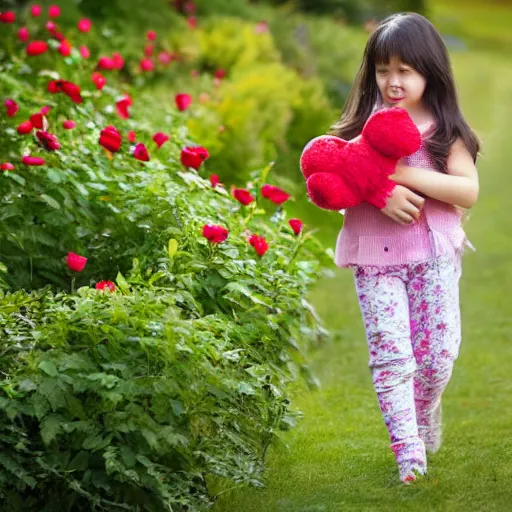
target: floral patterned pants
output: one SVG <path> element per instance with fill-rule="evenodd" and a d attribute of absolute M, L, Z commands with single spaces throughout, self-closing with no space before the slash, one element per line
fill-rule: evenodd
<path fill-rule="evenodd" d="M 461 274 L 461 260 L 458 256 L 432 259 L 426 262 L 387 266 L 358 266 L 354 268 L 354 279 L 364 323 L 369 351 L 369 365 L 380 408 L 390 436 L 391 444 L 399 469 L 401 481 L 405 479 L 413 468 L 424 474 L 427 468 L 426 451 L 436 452 L 441 443 L 441 397 L 451 377 L 454 362 L 458 357 L 461 339 L 459 296 L 459 281 Z"/>

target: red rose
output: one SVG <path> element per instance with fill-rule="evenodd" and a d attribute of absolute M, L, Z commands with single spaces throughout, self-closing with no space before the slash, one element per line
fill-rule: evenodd
<path fill-rule="evenodd" d="M 130 116 L 128 109 L 128 107 L 132 105 L 133 101 L 129 95 L 125 95 L 122 99 L 116 102 L 116 106 L 118 115 L 122 118 L 127 120 Z"/>
<path fill-rule="evenodd" d="M 37 17 L 41 15 L 42 11 L 42 7 L 41 6 L 36 4 L 31 7 L 31 13 L 33 17 Z"/>
<path fill-rule="evenodd" d="M 196 11 L 196 7 L 193 1 L 186 1 L 183 7 L 183 9 L 185 13 L 190 15 L 194 15 Z"/>
<path fill-rule="evenodd" d="M 70 97 L 80 95 L 81 90 L 79 86 L 71 82 L 64 80 L 59 80 L 58 79 L 57 84 L 61 91 L 63 92 Z"/>
<path fill-rule="evenodd" d="M 48 13 L 49 17 L 54 17 L 52 18 L 59 17 L 61 13 L 60 8 L 60 7 L 56 5 L 53 5 L 49 7 Z"/>
<path fill-rule="evenodd" d="M 76 124 L 73 120 L 65 120 L 63 123 L 63 128 L 67 130 L 71 130 L 71 129 L 75 128 Z"/>
<path fill-rule="evenodd" d="M 122 140 L 121 136 L 115 127 L 111 126 L 108 126 L 102 130 L 100 135 L 99 144 L 109 151 L 114 152 L 119 151 L 121 146 Z"/>
<path fill-rule="evenodd" d="M 181 160 L 182 164 L 186 167 L 191 167 L 197 170 L 201 166 L 202 162 L 209 158 L 209 153 L 205 148 L 200 146 L 194 147 L 184 147 L 181 152 Z"/>
<path fill-rule="evenodd" d="M 140 63 L 140 69 L 145 72 L 153 71 L 154 69 L 154 64 L 152 60 L 150 59 L 144 58 L 146 59 L 142 59 Z"/>
<path fill-rule="evenodd" d="M 44 53 L 48 50 L 48 46 L 46 42 L 44 41 L 32 41 L 30 42 L 29 42 L 26 48 L 27 55 L 32 56 L 36 56 Z"/>
<path fill-rule="evenodd" d="M 153 136 L 153 140 L 157 145 L 159 149 L 165 142 L 169 140 L 170 137 L 164 133 L 162 132 L 158 132 Z"/>
<path fill-rule="evenodd" d="M 83 59 L 88 59 L 90 56 L 90 52 L 87 46 L 83 45 L 80 48 L 80 55 L 81 55 Z"/>
<path fill-rule="evenodd" d="M 26 42 L 29 40 L 30 36 L 30 35 L 27 28 L 25 27 L 21 27 L 18 32 L 18 39 L 22 42 Z"/>
<path fill-rule="evenodd" d="M 290 197 L 290 195 L 278 187 L 272 185 L 264 184 L 261 190 L 262 196 L 268 199 L 274 203 L 279 205 L 287 201 Z"/>
<path fill-rule="evenodd" d="M 259 256 L 262 256 L 267 252 L 268 248 L 268 244 L 265 239 L 264 237 L 261 237 L 255 234 L 253 234 L 249 239 L 249 243 L 254 247 L 256 251 Z"/>
<path fill-rule="evenodd" d="M 13 100 L 11 99 L 6 99 L 4 103 L 6 108 L 8 118 L 9 117 L 13 117 L 17 112 L 19 108 L 18 104 Z"/>
<path fill-rule="evenodd" d="M 119 70 L 123 68 L 124 64 L 124 60 L 122 56 L 119 53 L 115 52 L 114 54 L 113 52 L 112 58 L 113 68 L 117 70 Z"/>
<path fill-rule="evenodd" d="M 256 25 L 255 29 L 255 33 L 258 34 L 264 33 L 269 31 L 268 24 L 268 22 L 264 20 L 265 21 L 258 22 Z"/>
<path fill-rule="evenodd" d="M 93 72 L 92 76 L 92 80 L 98 90 L 102 90 L 105 85 L 107 81 L 105 77 L 101 74 L 97 72 Z"/>
<path fill-rule="evenodd" d="M 135 148 L 134 155 L 135 158 L 141 161 L 149 161 L 150 159 L 146 146 L 142 143 L 138 143 Z"/>
<path fill-rule="evenodd" d="M 56 136 L 44 131 L 38 130 L 40 131 L 36 131 L 36 136 L 39 141 L 44 148 L 50 151 L 54 151 L 60 149 L 60 144 L 57 139 Z"/>
<path fill-rule="evenodd" d="M 33 128 L 32 123 L 29 121 L 23 121 L 17 128 L 17 133 L 21 135 L 25 135 L 31 132 Z"/>
<path fill-rule="evenodd" d="M 0 170 L 5 171 L 14 170 L 14 168 L 15 168 L 13 164 L 9 162 L 5 162 L 0 165 Z"/>
<path fill-rule="evenodd" d="M 44 116 L 45 116 L 51 111 L 51 107 L 47 106 L 43 106 L 40 111 L 40 113 Z"/>
<path fill-rule="evenodd" d="M 64 40 L 60 43 L 60 44 L 58 48 L 59 53 L 63 56 L 69 56 L 71 53 L 71 46 L 68 41 Z"/>
<path fill-rule="evenodd" d="M 113 60 L 110 58 L 105 56 L 101 56 L 99 60 L 97 66 L 98 69 L 107 70 L 111 70 L 115 68 L 115 64 Z"/>
<path fill-rule="evenodd" d="M 189 28 L 193 29 L 197 27 L 197 19 L 195 16 L 191 16 L 187 18 L 187 21 Z"/>
<path fill-rule="evenodd" d="M 163 51 L 159 53 L 158 58 L 159 62 L 160 62 L 164 65 L 168 65 L 173 59 L 173 54 L 170 53 L 166 51 Z"/>
<path fill-rule="evenodd" d="M 76 272 L 81 272 L 84 268 L 87 262 L 87 258 L 72 252 L 69 252 L 67 256 L 67 265 L 70 270 Z"/>
<path fill-rule="evenodd" d="M 78 21 L 78 30 L 85 33 L 89 32 L 91 30 L 92 24 L 91 20 L 85 18 Z"/>
<path fill-rule="evenodd" d="M 245 189 L 241 189 L 235 188 L 233 190 L 233 197 L 243 205 L 245 206 L 253 202 L 255 198 L 251 195 L 249 191 Z"/>
<path fill-rule="evenodd" d="M 176 94 L 175 98 L 175 102 L 177 107 L 180 111 L 184 111 L 188 109 L 191 103 L 192 99 L 190 95 L 183 93 L 179 93 L 181 94 Z"/>
<path fill-rule="evenodd" d="M 5 24 L 10 24 L 14 23 L 16 19 L 16 15 L 15 13 L 11 11 L 7 11 L 7 12 L 0 13 L 0 22 L 7 23 Z"/>
<path fill-rule="evenodd" d="M 150 57 L 153 55 L 154 50 L 154 46 L 150 44 L 149 44 L 145 46 L 144 51 L 145 56 L 149 58 Z"/>
<path fill-rule="evenodd" d="M 53 80 L 48 83 L 48 91 L 53 94 L 59 93 L 61 89 L 60 88 L 57 84 L 57 81 Z"/>
<path fill-rule="evenodd" d="M 289 224 L 296 235 L 299 235 L 302 230 L 303 226 L 303 224 L 298 218 L 294 218 L 289 220 Z"/>
<path fill-rule="evenodd" d="M 53 85 L 50 81 L 49 88 L 50 92 L 57 91 L 57 92 L 61 91 L 67 95 L 73 102 L 78 104 L 82 103 L 81 90 L 79 86 L 69 81 L 63 80 L 58 80 L 53 83 Z"/>
<path fill-rule="evenodd" d="M 96 283 L 95 288 L 98 290 L 103 290 L 107 289 L 113 292 L 116 290 L 115 284 L 111 281 L 106 280 Z"/>
<path fill-rule="evenodd" d="M 154 31 L 148 31 L 147 35 L 147 39 L 153 41 L 156 39 L 156 32 Z"/>
<path fill-rule="evenodd" d="M 30 116 L 30 121 L 33 127 L 33 128 L 40 129 L 40 130 L 44 129 L 44 118 L 43 114 L 40 112 Z"/>
<path fill-rule="evenodd" d="M 56 31 L 57 27 L 57 25 L 52 21 L 48 21 L 45 26 L 46 28 L 49 32 L 53 32 Z"/>
<path fill-rule="evenodd" d="M 134 143 L 136 142 L 136 135 L 134 131 L 129 131 L 127 135 L 127 138 L 129 142 Z"/>
<path fill-rule="evenodd" d="M 209 176 L 209 179 L 212 186 L 214 188 L 220 183 L 219 176 L 216 174 L 214 174 Z"/>
<path fill-rule="evenodd" d="M 36 157 L 28 155 L 27 156 L 23 156 L 22 161 L 23 164 L 31 166 L 41 166 L 45 164 L 45 160 L 44 159 L 40 157 Z"/>
<path fill-rule="evenodd" d="M 220 69 L 215 72 L 214 77 L 218 79 L 223 79 L 226 75 L 226 71 L 224 69 Z"/>
<path fill-rule="evenodd" d="M 210 243 L 220 243 L 227 239 L 229 233 L 227 229 L 223 227 L 218 225 L 214 225 L 206 224 L 203 228 L 202 233 L 203 237 L 207 238 Z"/>

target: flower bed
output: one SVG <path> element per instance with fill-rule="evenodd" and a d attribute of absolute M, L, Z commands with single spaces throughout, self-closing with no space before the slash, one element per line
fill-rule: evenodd
<path fill-rule="evenodd" d="M 8 510 L 38 511 L 89 510 L 197 511 L 211 502 L 206 483 L 208 474 L 260 486 L 265 452 L 278 430 L 293 426 L 300 412 L 292 409 L 286 386 L 300 375 L 314 382 L 307 365 L 307 350 L 326 334 L 305 295 L 329 259 L 306 225 L 286 215 L 290 194 L 268 182 L 272 164 L 260 169 L 241 169 L 250 181 L 231 187 L 210 166 L 209 145 L 190 137 L 186 125 L 195 105 L 186 92 L 177 90 L 155 119 L 149 118 L 140 100 L 147 66 L 131 62 L 120 54 L 81 49 L 95 24 L 79 19 L 75 30 L 59 26 L 56 5 L 47 15 L 30 6 L 28 26 L 16 26 L 17 15 L 1 15 L 18 42 L 8 42 L 13 51 L 2 59 L 0 89 L 5 112 L 0 121 L 0 142 L 3 148 L 0 179 L 0 351 L 2 358 L 0 377 L 0 495 Z M 149 51 L 143 47 L 159 36 L 150 32 L 140 46 L 146 60 Z M 133 83 L 122 75 L 124 68 L 136 69 Z"/>

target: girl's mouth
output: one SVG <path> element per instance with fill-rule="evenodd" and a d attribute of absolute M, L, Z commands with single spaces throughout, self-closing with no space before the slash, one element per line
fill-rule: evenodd
<path fill-rule="evenodd" d="M 395 103 L 400 101 L 404 99 L 403 95 L 402 97 L 389 97 L 388 95 L 388 100 Z"/>

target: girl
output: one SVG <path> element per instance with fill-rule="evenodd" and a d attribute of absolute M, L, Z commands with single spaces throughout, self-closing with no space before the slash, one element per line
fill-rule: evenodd
<path fill-rule="evenodd" d="M 470 245 L 462 228 L 462 208 L 471 208 L 478 199 L 479 185 L 475 164 L 479 149 L 479 141 L 466 122 L 460 110 L 447 50 L 439 33 L 427 19 L 414 13 L 392 15 L 380 23 L 367 42 L 362 63 L 339 122 L 333 128 L 334 134 L 348 140 L 358 136 L 365 122 L 375 109 L 397 105 L 406 109 L 422 135 L 422 145 L 418 152 L 400 161 L 392 178 L 397 184 L 385 207 L 381 211 L 366 203 L 347 209 L 343 227 L 336 244 L 335 261 L 338 266 L 353 268 L 356 289 L 365 327 L 372 378 L 402 482 L 409 483 L 427 471 L 426 452 L 435 453 L 441 445 L 441 397 L 450 379 L 454 362 L 458 358 L 461 336 L 458 282 L 461 274 L 461 257 L 465 245 Z"/>

